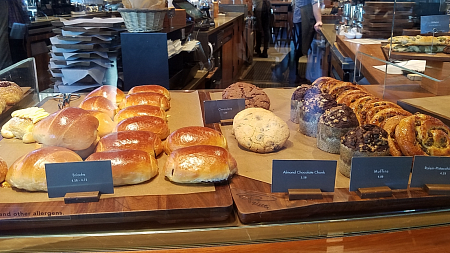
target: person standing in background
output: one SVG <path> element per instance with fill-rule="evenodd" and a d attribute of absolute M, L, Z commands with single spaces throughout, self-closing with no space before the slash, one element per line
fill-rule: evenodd
<path fill-rule="evenodd" d="M 319 0 L 294 0 L 294 7 L 293 19 L 294 27 L 294 46 L 295 52 L 294 57 L 296 68 L 296 80 L 300 80 L 300 76 L 298 74 L 298 70 L 299 60 L 303 55 L 307 55 L 316 31 L 319 32 L 322 26 L 322 21 L 321 10 Z"/>
<path fill-rule="evenodd" d="M 256 18 L 256 31 L 255 29 L 256 39 L 255 51 L 259 57 L 266 58 L 268 57 L 267 51 L 269 46 L 270 34 L 270 24 L 271 8 L 271 4 L 269 0 L 253 0 L 253 6 L 254 14 Z M 261 42 L 263 39 L 263 52 L 261 52 Z"/>
<path fill-rule="evenodd" d="M 12 26 L 13 28 L 14 23 L 27 24 L 29 23 L 29 19 L 27 14 L 25 10 L 26 6 L 25 2 L 22 0 L 0 0 L 0 70 L 14 63 L 26 58 L 27 56 L 24 43 L 24 37 L 20 39 L 11 41 L 10 34 Z"/>
<path fill-rule="evenodd" d="M 8 5 L 7 0 L 0 0 L 0 70 L 3 69 L 12 64 L 9 43 L 8 19 Z"/>

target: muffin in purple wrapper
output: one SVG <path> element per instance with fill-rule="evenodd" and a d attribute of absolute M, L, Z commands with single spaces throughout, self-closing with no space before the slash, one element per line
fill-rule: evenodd
<path fill-rule="evenodd" d="M 306 92 L 312 86 L 307 85 L 303 84 L 305 85 L 298 86 L 296 90 L 293 93 L 291 99 L 290 116 L 290 120 L 293 122 L 298 124 L 298 114 L 301 107 L 303 103 L 303 99 Z"/>
<path fill-rule="evenodd" d="M 318 123 L 320 116 L 327 110 L 338 105 L 332 96 L 328 94 L 323 94 L 319 93 L 319 94 L 312 95 L 307 98 L 305 93 L 305 98 L 302 106 L 299 112 L 299 131 L 304 134 L 308 136 L 315 137 L 317 136 L 317 129 Z"/>
<path fill-rule="evenodd" d="M 324 151 L 331 153 L 338 154 L 339 152 L 341 141 L 341 137 L 345 135 L 349 130 L 353 129 L 359 125 L 359 123 L 355 114 L 351 108 L 346 105 L 339 105 L 325 111 L 325 113 L 320 117 L 318 125 L 317 142 L 318 148 Z"/>

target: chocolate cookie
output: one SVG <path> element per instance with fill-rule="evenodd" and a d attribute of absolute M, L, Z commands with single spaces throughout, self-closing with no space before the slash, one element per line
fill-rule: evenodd
<path fill-rule="evenodd" d="M 246 108 L 256 107 L 259 108 L 263 108 L 268 110 L 270 107 L 270 100 L 266 93 L 260 88 L 252 84 L 243 82 L 238 82 L 229 86 L 223 90 L 222 95 L 222 99 L 233 99 L 244 98 L 245 102 Z"/>

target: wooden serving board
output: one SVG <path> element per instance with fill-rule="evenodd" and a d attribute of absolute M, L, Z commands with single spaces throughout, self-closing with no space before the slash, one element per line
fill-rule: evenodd
<path fill-rule="evenodd" d="M 238 163 L 239 175 L 234 176 L 230 182 L 230 189 L 235 205 L 237 215 L 243 223 L 272 222 L 299 220 L 327 220 L 332 218 L 353 217 L 360 215 L 379 215 L 385 213 L 409 210 L 433 209 L 450 207 L 450 196 L 430 196 L 423 190 L 419 188 L 414 188 L 403 190 L 394 190 L 392 197 L 362 199 L 354 192 L 349 191 L 349 179 L 344 177 L 337 170 L 336 179 L 335 193 L 324 193 L 322 199 L 308 200 L 294 200 L 290 201 L 287 193 L 271 193 L 271 165 L 273 159 L 300 159 L 335 160 L 339 159 L 339 155 L 326 153 L 316 148 L 316 139 L 304 135 L 293 129 L 293 123 L 289 121 L 290 98 L 294 89 L 264 89 L 272 101 L 270 110 L 287 123 L 290 129 L 290 137 L 285 144 L 285 148 L 275 152 L 264 154 L 259 154 L 245 150 L 238 145 L 234 137 L 230 133 L 229 126 L 221 126 L 222 131 L 227 139 L 229 149 Z M 218 99 L 218 95 L 212 92 L 211 99 Z"/>
<path fill-rule="evenodd" d="M 391 52 L 391 60 L 422 60 L 438 62 L 446 62 L 450 61 L 450 54 L 442 53 L 438 53 L 430 54 L 426 53 L 406 52 Z M 388 58 L 389 49 L 388 49 L 384 47 L 387 43 L 385 42 L 381 44 L 381 48 L 383 51 L 386 58 L 387 60 Z"/>
<path fill-rule="evenodd" d="M 413 188 L 405 190 L 393 191 L 393 197 L 362 199 L 354 192 L 349 192 L 349 188 L 336 188 L 333 194 L 324 194 L 323 199 L 315 200 L 294 200 L 290 201 L 286 193 L 271 193 L 271 188 L 270 184 L 242 176 L 234 176 L 230 184 L 230 188 L 235 204 L 238 216 L 243 223 L 267 222 L 289 221 L 296 220 L 327 220 L 333 218 L 351 217 L 354 218 L 363 215 L 379 215 L 384 213 L 408 210 L 429 210 L 441 208 L 450 207 L 450 196 L 430 196 L 423 190 L 419 188 Z"/>
<path fill-rule="evenodd" d="M 112 223 L 138 222 L 161 223 L 194 222 L 206 222 L 227 220 L 231 216 L 233 209 L 233 202 L 228 184 L 211 184 L 199 185 L 198 188 L 212 188 L 206 191 L 196 191 L 189 193 L 191 189 L 197 187 L 193 185 L 174 185 L 169 182 L 156 184 L 152 181 L 165 181 L 160 165 L 160 174 L 149 182 L 138 185 L 115 187 L 116 195 L 102 196 L 98 202 L 85 203 L 65 204 L 63 198 L 49 199 L 45 193 L 39 192 L 33 193 L 10 189 L 2 189 L 2 194 L 15 194 L 6 197 L 12 201 L 5 201 L 5 195 L 0 200 L 0 230 L 27 229 L 33 228 Z M 179 92 L 176 98 L 172 93 L 172 107 L 169 111 L 169 126 L 172 131 L 171 122 L 183 122 L 189 123 L 186 117 L 190 118 L 190 122 L 202 122 L 199 101 L 197 93 L 193 93 L 197 98 L 197 103 L 192 99 L 192 95 L 186 96 L 192 92 Z M 1 140 L 0 149 L 12 149 L 2 141 L 8 144 L 13 143 L 16 149 L 35 149 L 30 146 L 22 146 L 34 144 L 24 144 L 19 140 Z M 174 193 L 168 194 L 164 189 L 168 191 L 176 187 L 190 188 L 182 193 Z M 169 184 L 168 188 L 156 190 L 156 194 L 152 195 L 149 191 L 156 186 L 163 186 Z M 177 100 L 178 108 L 183 104 L 183 109 L 175 110 L 173 105 Z M 70 106 L 77 106 L 81 101 L 77 100 L 72 102 Z M 28 201 L 19 201 L 13 196 L 18 196 Z M 128 192 L 126 196 L 116 196 L 122 193 Z M 43 103 L 43 107 L 49 104 Z M 52 102 L 52 107 L 56 102 Z"/>

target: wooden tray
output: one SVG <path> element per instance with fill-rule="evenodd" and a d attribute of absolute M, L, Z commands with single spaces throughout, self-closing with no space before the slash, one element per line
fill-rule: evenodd
<path fill-rule="evenodd" d="M 214 191 L 182 194 L 156 195 L 145 195 L 101 198 L 99 202 L 69 204 L 65 204 L 63 200 L 54 201 L 19 203 L 0 203 L 0 230 L 26 229 L 44 227 L 55 227 L 94 224 L 136 222 L 165 223 L 223 221 L 229 219 L 233 210 L 233 202 L 228 184 L 214 184 Z M 172 115 L 179 113 L 174 111 Z"/>
<path fill-rule="evenodd" d="M 391 52 L 391 60 L 423 60 L 441 62 L 446 62 L 450 61 L 450 54 L 441 53 L 429 54 L 425 53 L 405 52 Z M 387 43 L 388 42 L 382 42 L 381 45 L 381 49 L 382 49 L 386 59 L 388 59 L 388 57 L 389 49 L 388 49 L 384 47 Z"/>
<path fill-rule="evenodd" d="M 427 210 L 450 207 L 450 196 L 430 196 L 426 192 L 419 188 L 412 188 L 407 190 L 393 191 L 393 196 L 385 198 L 362 199 L 354 192 L 349 192 L 348 188 L 336 188 L 334 194 L 324 195 L 324 198 L 319 200 L 299 200 L 289 201 L 288 197 L 286 193 L 271 193 L 271 188 L 270 184 L 255 180 L 247 177 L 240 176 L 236 176 L 231 179 L 230 187 L 238 216 L 243 223 L 267 222 L 271 222 L 299 220 L 327 220 L 333 218 L 351 217 L 354 218 L 363 215 L 381 215 L 385 213 L 402 211 L 407 210 Z"/>

